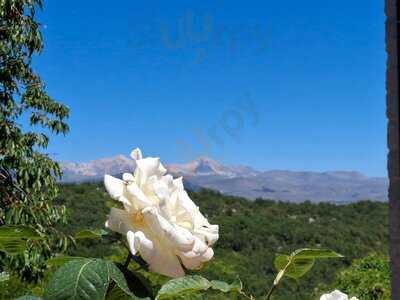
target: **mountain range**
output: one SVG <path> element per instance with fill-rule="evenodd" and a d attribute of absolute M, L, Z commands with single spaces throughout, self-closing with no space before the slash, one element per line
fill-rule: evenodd
<path fill-rule="evenodd" d="M 228 195 L 240 196 L 253 200 L 258 198 L 278 200 L 293 202 L 302 202 L 308 200 L 314 202 L 324 202 L 345 203 L 368 199 L 378 201 L 387 201 L 388 179 L 383 177 L 369 177 L 355 171 L 336 171 L 322 172 L 277 170 L 263 171 L 256 170 L 248 166 L 238 165 L 224 165 L 208 157 L 200 157 L 191 163 L 165 165 L 169 172 L 176 176 L 183 176 L 186 187 L 193 190 L 201 188 L 209 188 Z M 125 172 L 131 172 L 135 164 L 131 159 L 123 155 L 96 160 L 85 163 L 61 163 L 64 174 L 62 180 L 66 183 L 91 182 L 101 180 L 105 174 L 119 175 Z"/>

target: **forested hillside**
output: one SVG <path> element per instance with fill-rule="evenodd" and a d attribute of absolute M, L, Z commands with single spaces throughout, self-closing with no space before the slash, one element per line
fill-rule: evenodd
<path fill-rule="evenodd" d="M 237 273 L 247 289 L 255 295 L 261 296 L 270 285 L 276 273 L 273 267 L 273 259 L 276 253 L 288 253 L 300 247 L 316 247 L 329 248 L 343 254 L 346 258 L 317 262 L 312 271 L 297 283 L 288 279 L 283 282 L 282 288 L 278 290 L 274 299 L 310 299 L 311 294 L 315 295 L 319 293 L 318 286 L 328 286 L 333 283 L 339 270 L 349 266 L 354 259 L 361 258 L 372 252 L 387 254 L 388 249 L 387 218 L 388 205 L 384 203 L 365 201 L 353 204 L 340 206 L 325 203 L 313 204 L 307 202 L 300 204 L 293 204 L 263 200 L 251 202 L 241 198 L 226 196 L 207 190 L 190 194 L 192 198 L 200 207 L 201 211 L 207 214 L 212 223 L 220 225 L 220 237 L 215 249 L 215 259 L 202 270 L 203 275 L 211 279 L 233 280 Z M 103 227 L 110 206 L 116 204 L 108 196 L 100 184 L 63 185 L 58 202 L 67 205 L 69 224 L 65 230 L 71 233 L 83 228 L 99 229 Z M 78 243 L 77 248 L 70 250 L 70 254 L 84 256 L 114 256 L 117 260 L 123 253 L 116 243 L 116 236 L 111 235 L 100 241 L 89 241 Z"/>

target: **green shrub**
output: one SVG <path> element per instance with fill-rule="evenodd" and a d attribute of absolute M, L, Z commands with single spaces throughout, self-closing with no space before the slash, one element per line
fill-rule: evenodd
<path fill-rule="evenodd" d="M 336 287 L 347 294 L 356 296 L 360 299 L 367 300 L 376 300 L 374 299 L 385 300 L 391 298 L 390 285 L 390 275 L 389 260 L 387 257 L 375 254 L 373 254 L 361 259 L 355 260 L 349 268 L 339 273 L 338 281 Z"/>

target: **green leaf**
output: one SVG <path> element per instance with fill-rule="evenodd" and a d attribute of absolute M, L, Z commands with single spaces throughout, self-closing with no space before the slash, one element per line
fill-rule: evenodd
<path fill-rule="evenodd" d="M 201 293 L 189 293 L 183 294 L 182 295 L 176 296 L 170 299 L 177 300 L 203 300 L 205 299 Z"/>
<path fill-rule="evenodd" d="M 211 287 L 211 283 L 206 279 L 200 276 L 194 275 L 196 276 L 187 276 L 171 280 L 162 286 L 157 295 L 156 299 L 163 299 L 172 298 L 179 296 L 184 293 L 190 293 L 198 291 L 204 291 Z"/>
<path fill-rule="evenodd" d="M 107 231 L 106 231 L 102 229 L 97 229 L 99 230 L 84 230 L 76 233 L 74 237 L 76 238 L 74 239 L 99 239 L 103 236 L 108 234 Z"/>
<path fill-rule="evenodd" d="M 344 256 L 328 249 L 315 249 L 303 248 L 305 249 L 300 249 L 295 251 L 292 255 L 297 258 L 314 259 L 335 258 L 340 258 Z"/>
<path fill-rule="evenodd" d="M 5 226 L 0 226 L 0 251 L 5 252 L 10 255 L 16 255 L 21 253 L 25 251 L 27 247 L 27 240 L 38 240 L 43 238 L 32 228 L 27 226 L 20 225 L 22 226 L 14 226 L 9 225 Z"/>
<path fill-rule="evenodd" d="M 290 256 L 282 254 L 277 254 L 275 258 L 274 263 L 275 268 L 279 271 L 285 269 L 290 261 Z"/>
<path fill-rule="evenodd" d="M 217 280 L 212 280 L 211 283 L 211 288 L 225 293 L 230 292 L 241 292 L 241 291 L 243 287 L 242 282 L 238 279 L 236 279 L 233 283 L 229 284 L 225 282 Z"/>
<path fill-rule="evenodd" d="M 64 256 L 57 256 L 48 260 L 47 263 L 48 266 L 61 266 L 68 262 L 72 260 L 81 259 L 85 259 L 82 257 Z"/>
<path fill-rule="evenodd" d="M 107 261 L 103 261 L 106 263 L 109 276 L 122 291 L 127 295 L 134 299 L 138 299 L 130 290 L 123 274 L 113 262 Z"/>
<path fill-rule="evenodd" d="M 305 259 L 301 258 L 297 259 L 294 259 L 289 256 L 285 255 L 278 255 L 275 260 L 274 263 L 275 267 L 279 270 L 284 270 L 284 275 L 292 278 L 297 279 L 303 276 L 313 267 L 315 260 L 316 259 Z"/>
<path fill-rule="evenodd" d="M 153 300 L 155 295 L 153 291 L 151 282 L 142 274 L 138 272 L 134 272 L 123 266 L 122 264 L 117 263 L 115 264 L 118 268 L 123 274 L 128 286 L 130 291 L 134 291 L 136 297 L 151 297 Z"/>
<path fill-rule="evenodd" d="M 26 250 L 27 246 L 27 242 L 25 240 L 19 239 L 13 239 L 7 240 L 3 239 L 5 240 L 0 240 L 0 251 L 7 253 L 9 255 L 17 255 L 22 253 Z"/>
<path fill-rule="evenodd" d="M 335 252 L 328 249 L 312 249 L 306 248 L 294 251 L 290 256 L 282 254 L 276 256 L 274 263 L 277 270 L 281 271 L 281 276 L 286 276 L 297 279 L 305 275 L 309 271 L 310 271 L 314 264 L 316 259 L 337 258 L 343 257 L 343 256 Z M 277 280 L 278 282 L 282 278 L 281 277 Z"/>
<path fill-rule="evenodd" d="M 0 226 L 0 241 L 8 240 L 25 239 L 35 240 L 42 239 L 40 235 L 37 232 L 37 231 L 30 227 L 26 226 L 18 226 L 6 225 L 4 226 Z"/>
<path fill-rule="evenodd" d="M 104 264 L 95 259 L 80 259 L 78 260 L 73 260 L 67 263 L 57 270 L 49 281 L 45 290 L 45 298 L 48 299 L 92 299 L 94 300 L 99 299 L 104 299 L 108 287 L 109 281 L 107 269 Z"/>
<path fill-rule="evenodd" d="M 34 296 L 26 295 L 24 296 L 22 296 L 14 300 L 41 300 L 44 298 Z"/>
<path fill-rule="evenodd" d="M 50 299 L 54 300 L 63 299 L 84 299 L 103 300 L 105 296 L 110 283 L 114 281 L 117 287 L 133 299 L 138 299 L 129 289 L 125 279 L 123 275 L 113 262 L 100 259 L 84 259 L 75 259 L 71 260 L 58 269 L 50 280 L 45 291 L 45 299 Z"/>

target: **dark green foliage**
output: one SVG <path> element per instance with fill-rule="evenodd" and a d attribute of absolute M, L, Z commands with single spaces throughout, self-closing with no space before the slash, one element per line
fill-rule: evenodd
<path fill-rule="evenodd" d="M 20 278 L 13 274 L 8 281 L 0 282 L 0 300 L 5 300 L 14 299 L 24 295 L 42 295 L 43 290 L 44 280 L 39 283 L 29 283 L 25 281 L 21 281 Z"/>
<path fill-rule="evenodd" d="M 211 280 L 216 279 L 232 283 L 238 274 L 244 285 L 244 289 L 257 296 L 263 296 L 277 274 L 274 264 L 275 253 L 289 253 L 300 248 L 328 248 L 345 256 L 344 258 L 318 261 L 309 273 L 299 280 L 285 279 L 274 295 L 275 299 L 309 299 L 316 287 L 321 283 L 330 284 L 335 281 L 337 273 L 350 265 L 353 260 L 363 257 L 372 252 L 387 253 L 388 249 L 388 204 L 366 201 L 348 205 L 338 206 L 324 203 L 318 204 L 309 203 L 295 204 L 267 201 L 259 201 L 251 202 L 241 198 L 225 196 L 214 192 L 204 190 L 196 193 L 191 193 L 192 199 L 199 205 L 202 212 L 207 215 L 212 223 L 220 225 L 220 238 L 215 247 L 215 258 L 200 272 L 191 272 L 195 275 L 199 274 Z M 64 229 L 72 233 L 84 228 L 91 229 L 103 228 L 111 203 L 109 198 L 101 185 L 94 184 L 62 185 L 58 203 L 67 205 L 69 225 Z M 97 257 L 115 255 L 120 257 L 119 261 L 123 261 L 124 254 L 115 242 L 114 234 L 99 240 L 80 241 L 76 249 L 71 249 L 69 254 L 78 256 Z M 222 299 L 227 296 L 216 295 L 213 299 Z M 151 281 L 156 280 L 160 276 L 153 275 Z M 165 283 L 163 278 L 158 284 Z"/>
<path fill-rule="evenodd" d="M 105 229 L 105 224 L 110 208 L 106 205 L 111 204 L 117 204 L 117 202 L 110 199 L 108 195 L 100 185 L 92 184 L 88 184 L 72 185 L 62 185 L 60 195 L 57 200 L 57 204 L 62 205 L 67 207 L 67 214 L 68 226 L 60 226 L 59 230 L 63 230 L 66 233 L 72 235 L 84 229 L 93 229 L 91 230 Z M 83 240 L 78 242 L 75 248 L 71 247 L 67 253 L 73 256 L 96 257 L 102 257 L 115 254 L 115 249 L 109 246 L 117 241 L 117 235 L 110 232 L 110 234 L 100 240 Z"/>
<path fill-rule="evenodd" d="M 356 295 L 359 299 L 368 300 L 373 300 L 377 299 L 382 300 L 391 300 L 390 279 L 389 257 L 381 255 L 372 254 L 362 259 L 356 260 L 351 266 L 340 273 L 336 285 L 339 289 L 350 295 Z"/>
<path fill-rule="evenodd" d="M 68 131 L 68 127 L 64 120 L 68 117 L 69 111 L 67 107 L 55 101 L 46 93 L 44 84 L 37 73 L 32 69 L 32 61 L 33 55 L 42 51 L 43 45 L 40 25 L 35 19 L 35 11 L 42 8 L 42 0 L 0 0 L 0 225 L 21 224 L 30 225 L 49 238 L 39 243 L 32 242 L 28 251 L 23 255 L 11 257 L 0 256 L 0 268 L 7 268 L 16 271 L 26 279 L 34 281 L 38 279 L 42 273 L 45 264 L 45 260 L 51 256 L 54 249 L 59 251 L 65 244 L 66 238 L 60 235 L 53 227 L 64 220 L 64 208 L 53 205 L 52 201 L 57 195 L 57 178 L 62 174 L 59 165 L 50 159 L 48 155 L 42 152 L 47 146 L 49 141 L 48 133 L 64 134 Z"/>

